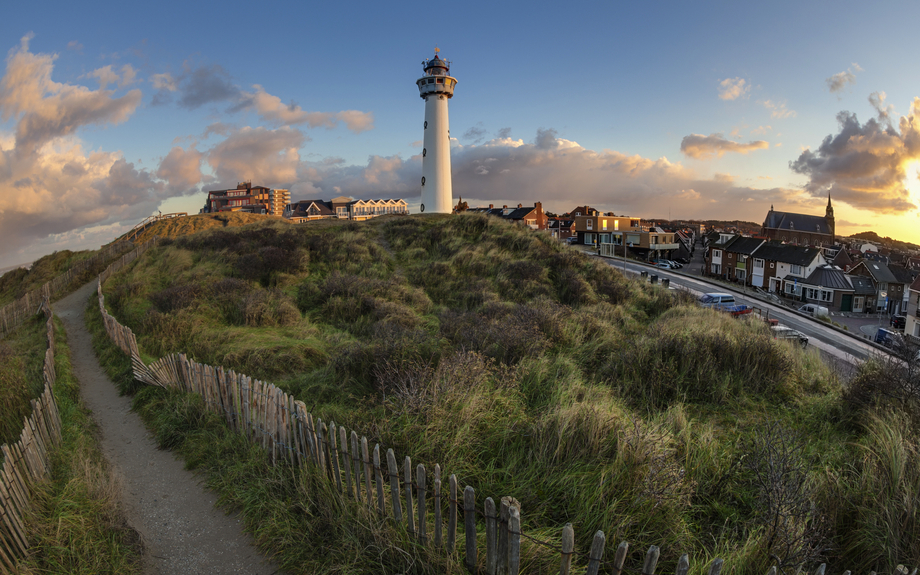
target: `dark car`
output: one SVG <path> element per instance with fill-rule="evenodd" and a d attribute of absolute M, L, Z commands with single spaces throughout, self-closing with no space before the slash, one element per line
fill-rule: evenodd
<path fill-rule="evenodd" d="M 897 329 L 904 329 L 906 324 L 906 316 L 900 315 L 895 315 L 891 317 L 890 324 L 893 327 Z"/>

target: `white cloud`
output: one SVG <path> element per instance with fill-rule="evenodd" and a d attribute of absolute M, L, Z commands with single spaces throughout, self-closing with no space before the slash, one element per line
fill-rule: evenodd
<path fill-rule="evenodd" d="M 778 103 L 771 100 L 759 101 L 759 103 L 771 112 L 771 118 L 782 119 L 796 117 L 796 112 L 792 110 L 788 110 L 786 106 L 786 102 Z"/>
<path fill-rule="evenodd" d="M 720 81 L 719 86 L 719 98 L 725 100 L 734 100 L 746 95 L 750 90 L 750 86 L 745 79 L 738 77 L 733 78 L 728 78 Z"/>
<path fill-rule="evenodd" d="M 719 134 L 713 134 L 706 136 L 699 134 L 692 134 L 684 137 L 681 143 L 681 151 L 691 158 L 700 159 L 715 157 L 721 157 L 727 152 L 745 154 L 755 150 L 768 148 L 770 144 L 761 140 L 744 144 L 725 139 Z"/>
<path fill-rule="evenodd" d="M 862 68 L 854 62 L 851 67 L 844 71 L 835 74 L 825 80 L 829 90 L 832 93 L 837 93 L 841 92 L 849 85 L 856 83 L 856 79 L 855 72 L 861 72 Z"/>
<path fill-rule="evenodd" d="M 322 127 L 332 129 L 340 122 L 344 123 L 348 129 L 355 133 L 359 133 L 373 128 L 374 114 L 355 110 L 349 110 L 338 112 L 308 112 L 292 102 L 288 104 L 284 104 L 279 97 L 269 94 L 259 85 L 254 85 L 255 93 L 243 95 L 243 104 L 239 107 L 251 107 L 266 121 L 276 125 L 285 125 L 290 126 L 302 124 L 308 124 L 311 128 Z"/>

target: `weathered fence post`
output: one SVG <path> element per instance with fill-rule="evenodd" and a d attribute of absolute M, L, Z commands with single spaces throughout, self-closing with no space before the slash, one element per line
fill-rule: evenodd
<path fill-rule="evenodd" d="M 676 575 L 687 575 L 689 568 L 689 559 L 687 554 L 683 554 L 679 559 L 676 571 Z"/>
<path fill-rule="evenodd" d="M 468 570 L 472 573 L 476 573 L 477 569 L 476 527 L 475 514 L 475 491 L 473 487 L 468 485 L 464 490 L 464 511 L 465 533 L 465 564 Z"/>
<path fill-rule="evenodd" d="M 416 479 L 418 495 L 418 505 L 417 509 L 418 513 L 418 538 L 422 545 L 427 545 L 427 529 L 426 506 L 426 488 L 427 484 L 426 471 L 423 464 L 418 464 L 416 471 Z"/>
<path fill-rule="evenodd" d="M 331 451 L 331 456 L 338 493 L 342 493 L 342 481 L 339 462 L 339 451 L 337 443 L 336 430 L 336 426 L 334 422 L 331 422 L 329 429 L 329 436 Z"/>
<path fill-rule="evenodd" d="M 642 572 L 643 575 L 654 575 L 654 574 L 660 554 L 660 549 L 656 546 L 653 545 L 648 549 Z"/>
<path fill-rule="evenodd" d="M 595 534 L 589 554 L 589 561 L 586 575 L 597 575 L 599 570 L 601 560 L 602 560 L 605 541 L 605 536 L 603 531 L 598 530 Z M 619 568 L 615 572 L 619 573 Z"/>
<path fill-rule="evenodd" d="M 509 534 L 508 557 L 508 569 L 509 575 L 518 575 L 520 570 L 520 549 L 521 529 L 520 512 L 517 506 L 510 507 L 508 530 Z"/>
<path fill-rule="evenodd" d="M 367 497 L 367 503 L 368 507 L 373 508 L 372 470 L 372 465 L 369 456 L 367 438 L 362 436 L 361 441 L 361 455 L 364 465 L 365 484 Z"/>
<path fill-rule="evenodd" d="M 455 552 L 457 519 L 458 495 L 458 488 L 456 476 L 452 474 L 449 478 L 448 524 L 447 533 L 447 550 L 449 554 Z"/>
<path fill-rule="evenodd" d="M 713 560 L 707 575 L 720 575 L 721 571 L 724 562 L 721 558 L 717 558 Z M 819 568 L 814 575 L 823 575 L 823 568 Z"/>
<path fill-rule="evenodd" d="M 391 488 L 391 496 L 395 523 L 400 524 L 402 521 L 401 499 L 399 487 L 399 474 L 393 449 L 387 449 L 387 465 Z"/>
<path fill-rule="evenodd" d="M 358 448 L 358 440 L 356 432 L 352 430 L 351 435 L 351 450 L 354 468 L 355 484 L 355 499 L 360 502 L 362 498 L 361 495 L 361 465 L 360 458 L 361 460 L 360 452 Z"/>
<path fill-rule="evenodd" d="M 574 530 L 572 524 L 569 523 L 563 528 L 561 546 L 561 562 L 560 575 L 570 575 L 572 559 L 572 555 L 574 551 Z"/>
<path fill-rule="evenodd" d="M 413 512 L 414 512 L 412 489 L 411 457 L 406 456 L 404 462 L 404 485 L 406 501 L 406 506 L 407 526 L 408 532 L 414 534 L 415 532 Z"/>
<path fill-rule="evenodd" d="M 498 560 L 497 551 L 497 544 L 496 521 L 497 517 L 495 504 L 492 498 L 487 497 L 484 504 L 484 509 L 486 529 L 486 574 L 491 575 L 496 574 Z"/>
<path fill-rule="evenodd" d="M 620 543 L 616 551 L 613 566 L 613 575 L 621 575 L 629 547 L 629 543 L 624 541 Z"/>
<path fill-rule="evenodd" d="M 344 463 L 343 474 L 345 477 L 347 493 L 349 497 L 353 497 L 351 471 L 352 467 L 351 456 L 348 449 L 347 432 L 344 426 L 339 426 L 339 437 L 342 451 L 344 455 Z"/>
<path fill-rule="evenodd" d="M 433 484 L 434 490 L 434 543 L 436 548 L 440 548 L 443 544 L 442 537 L 442 517 L 441 494 L 441 469 L 439 464 L 435 464 L 435 476 Z"/>
<path fill-rule="evenodd" d="M 380 448 L 379 444 L 376 444 L 373 453 L 373 461 L 375 476 L 376 491 L 378 503 L 378 510 L 381 516 L 385 516 L 385 503 L 383 481 L 380 457 Z"/>

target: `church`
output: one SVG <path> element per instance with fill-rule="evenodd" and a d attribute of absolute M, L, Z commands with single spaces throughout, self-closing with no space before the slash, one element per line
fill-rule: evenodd
<path fill-rule="evenodd" d="M 830 246 L 835 244 L 835 222 L 833 208 L 829 194 L 825 217 L 775 211 L 772 206 L 762 226 L 761 235 L 769 240 L 806 246 Z"/>

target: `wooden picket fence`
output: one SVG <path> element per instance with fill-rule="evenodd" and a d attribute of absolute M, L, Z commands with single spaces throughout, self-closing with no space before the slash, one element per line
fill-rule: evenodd
<path fill-rule="evenodd" d="M 325 474 L 338 493 L 361 503 L 381 518 L 388 516 L 420 542 L 454 555 L 462 538 L 462 560 L 471 573 L 518 575 L 520 568 L 521 538 L 553 549 L 559 556 L 560 574 L 571 574 L 576 557 L 590 575 L 600 572 L 622 574 L 630 545 L 620 542 L 612 559 L 604 560 L 606 538 L 602 531 L 596 531 L 589 552 L 576 552 L 573 525 L 563 526 L 560 545 L 535 539 L 521 532 L 521 504 L 512 497 L 500 497 L 498 504 L 489 496 L 479 505 L 474 486 L 461 486 L 455 474 L 448 475 L 446 488 L 441 482 L 445 472 L 435 463 L 431 477 L 424 463 L 413 466 L 410 456 L 404 457 L 401 469 L 393 449 L 384 449 L 378 444 L 371 449 L 366 437 L 333 422 L 327 423 L 309 413 L 305 404 L 271 384 L 223 368 L 198 363 L 181 354 L 170 354 L 146 366 L 141 359 L 134 333 L 105 311 L 102 283 L 113 273 L 106 269 L 97 286 L 100 309 L 110 339 L 131 358 L 135 378 L 144 383 L 199 394 L 210 410 L 224 417 L 229 428 L 251 439 L 266 451 L 273 464 L 315 465 Z M 653 545 L 646 553 L 641 574 L 655 575 L 660 549 Z M 675 573 L 684 575 L 690 568 L 688 555 L 681 556 Z M 720 575 L 724 560 L 715 559 L 708 567 L 708 575 Z M 477 528 L 484 526 L 486 544 L 482 550 L 477 542 Z M 899 565 L 896 575 L 908 575 L 908 571 Z M 813 575 L 825 575 L 823 563 Z M 117 261 L 112 267 L 126 265 Z"/>
<path fill-rule="evenodd" d="M 117 255 L 128 250 L 132 244 L 124 241 L 119 241 L 108 246 L 90 258 L 76 263 L 72 268 L 32 291 L 27 293 L 20 299 L 7 305 L 0 309 L 0 338 L 4 337 L 19 326 L 29 317 L 35 313 L 42 301 L 46 300 L 51 301 L 52 298 L 71 285 L 72 281 L 87 271 L 100 267 Z"/>
<path fill-rule="evenodd" d="M 46 324 L 48 347 L 45 354 L 43 371 L 44 389 L 42 395 L 31 401 L 32 414 L 25 420 L 19 440 L 13 444 L 0 446 L 4 458 L 0 474 L 0 574 L 15 573 L 17 562 L 28 553 L 29 543 L 23 520 L 24 515 L 29 507 L 31 484 L 49 475 L 50 469 L 49 449 L 60 443 L 61 435 L 60 416 L 53 392 L 55 380 L 54 356 L 55 348 L 53 317 L 47 298 L 41 304 L 40 308 L 47 318 Z"/>

